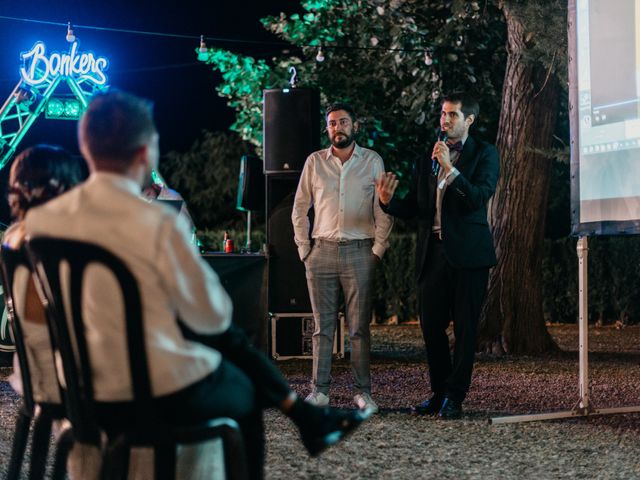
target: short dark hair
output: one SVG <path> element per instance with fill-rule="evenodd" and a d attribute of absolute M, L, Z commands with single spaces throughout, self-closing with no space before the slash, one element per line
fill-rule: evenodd
<path fill-rule="evenodd" d="M 355 112 L 353 108 L 350 104 L 342 102 L 338 102 L 331 104 L 326 108 L 325 115 L 325 120 L 329 114 L 335 111 L 343 110 L 347 112 L 353 122 L 357 122 L 357 117 Z"/>
<path fill-rule="evenodd" d="M 72 188 L 86 179 L 88 175 L 88 168 L 84 159 L 79 156 L 73 156 L 60 147 L 42 144 L 28 148 L 20 153 L 15 159 L 10 169 L 8 191 L 8 200 L 12 217 L 21 219 L 30 208 L 40 205 Z"/>
<path fill-rule="evenodd" d="M 95 163 L 100 163 L 104 162 L 116 166 L 126 167 L 138 148 L 148 143 L 156 132 L 156 128 L 153 119 L 153 105 L 150 101 L 122 91 L 112 90 L 104 93 L 95 94 L 79 123 L 78 130 L 78 135 L 80 146 L 84 153 L 88 154 L 90 160 Z"/>
<path fill-rule="evenodd" d="M 454 92 L 444 97 L 441 103 L 447 102 L 454 103 L 460 103 L 461 107 L 460 106 L 461 110 L 466 117 L 473 115 L 475 120 L 477 121 L 480 109 L 478 101 L 471 95 L 467 93 L 463 92 Z"/>

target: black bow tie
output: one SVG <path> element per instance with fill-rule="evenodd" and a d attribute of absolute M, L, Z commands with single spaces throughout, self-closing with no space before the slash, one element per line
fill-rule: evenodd
<path fill-rule="evenodd" d="M 453 151 L 461 152 L 463 149 L 463 143 L 460 141 L 453 144 L 451 145 L 447 144 L 448 147 L 451 153 Z"/>

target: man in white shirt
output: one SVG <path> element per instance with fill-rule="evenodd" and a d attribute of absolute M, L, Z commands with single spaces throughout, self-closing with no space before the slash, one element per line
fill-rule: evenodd
<path fill-rule="evenodd" d="M 141 196 L 142 187 L 157 167 L 159 156 L 159 137 L 155 127 L 150 102 L 123 92 L 112 91 L 94 96 L 79 124 L 79 147 L 90 165 L 91 175 L 86 182 L 43 206 L 31 209 L 25 220 L 27 234 L 32 238 L 42 235 L 78 240 L 96 244 L 114 253 L 126 264 L 137 280 L 141 295 L 145 338 L 151 384 L 158 410 L 169 422 L 186 424 L 221 416 L 235 418 L 242 428 L 250 462 L 251 478 L 262 478 L 264 455 L 264 439 L 261 414 L 264 407 L 278 407 L 298 425 L 303 443 L 312 455 L 316 455 L 360 424 L 368 415 L 360 412 L 313 408 L 297 397 L 280 373 L 263 354 L 255 349 L 237 329 L 231 327 L 232 305 L 216 274 L 200 257 L 191 242 L 188 224 L 172 207 L 145 201 Z M 132 387 L 128 372 L 125 328 L 119 307 L 122 303 L 113 285 L 113 279 L 98 268 L 84 279 L 83 303 L 96 400 L 101 402 L 101 419 L 109 418 L 110 423 L 126 425 L 131 419 L 126 402 L 132 399 Z M 178 319 L 191 331 L 202 336 L 204 344 L 184 337 Z"/>
<path fill-rule="evenodd" d="M 305 400 L 316 405 L 328 405 L 332 348 L 339 306 L 340 287 L 344 295 L 351 350 L 351 363 L 356 393 L 354 400 L 358 407 L 376 412 L 378 408 L 371 396 L 370 365 L 370 324 L 372 309 L 372 287 L 375 265 L 382 257 L 387 247 L 393 220 L 380 209 L 375 188 L 376 179 L 384 173 L 384 164 L 377 152 L 358 146 L 354 139 L 358 129 L 358 123 L 352 106 L 344 103 L 335 103 L 326 110 L 327 132 L 331 144 L 329 148 L 312 153 L 306 160 L 296 193 L 292 215 L 296 243 L 300 258 L 305 264 L 308 288 L 315 321 L 315 330 L 313 336 L 313 390 Z M 310 238 L 310 223 L 308 213 L 312 206 L 314 210 L 314 223 Z"/>

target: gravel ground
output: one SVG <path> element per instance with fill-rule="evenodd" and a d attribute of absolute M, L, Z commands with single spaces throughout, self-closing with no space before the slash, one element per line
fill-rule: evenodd
<path fill-rule="evenodd" d="M 577 327 L 552 325 L 549 329 L 563 352 L 544 358 L 479 356 L 471 389 L 465 405 L 465 416 L 459 421 L 443 421 L 409 415 L 408 408 L 429 396 L 428 379 L 425 369 L 419 328 L 415 325 L 373 326 L 373 354 L 372 367 L 373 395 L 382 410 L 344 441 L 314 460 L 306 454 L 290 421 L 275 411 L 266 412 L 267 448 L 266 474 L 268 479 L 546 479 L 566 478 L 599 479 L 640 479 L 640 414 L 615 415 L 502 425 L 489 425 L 489 418 L 507 415 L 571 410 L 578 399 Z M 595 409 L 640 404 L 640 325 L 621 329 L 609 327 L 592 328 L 590 334 L 590 354 L 591 404 Z M 18 400 L 4 381 L 9 370 L 0 368 L 0 477 L 4 476 Z M 331 405 L 353 407 L 349 364 L 345 359 L 334 362 Z M 278 363 L 295 390 L 304 395 L 309 392 L 310 360 L 289 360 Z"/>

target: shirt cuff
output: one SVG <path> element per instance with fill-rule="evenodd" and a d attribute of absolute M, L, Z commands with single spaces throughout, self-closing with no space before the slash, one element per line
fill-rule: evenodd
<path fill-rule="evenodd" d="M 299 245 L 298 250 L 299 256 L 302 261 L 304 261 L 309 254 L 311 250 L 311 248 L 310 244 Z"/>
<path fill-rule="evenodd" d="M 383 256 L 386 250 L 386 248 L 382 245 L 378 243 L 374 243 L 373 247 L 372 248 L 372 253 L 376 255 L 378 258 L 382 259 Z"/>
<path fill-rule="evenodd" d="M 452 185 L 451 184 L 460 173 L 458 169 L 454 167 L 445 175 L 445 180 L 447 184 L 448 185 Z"/>

